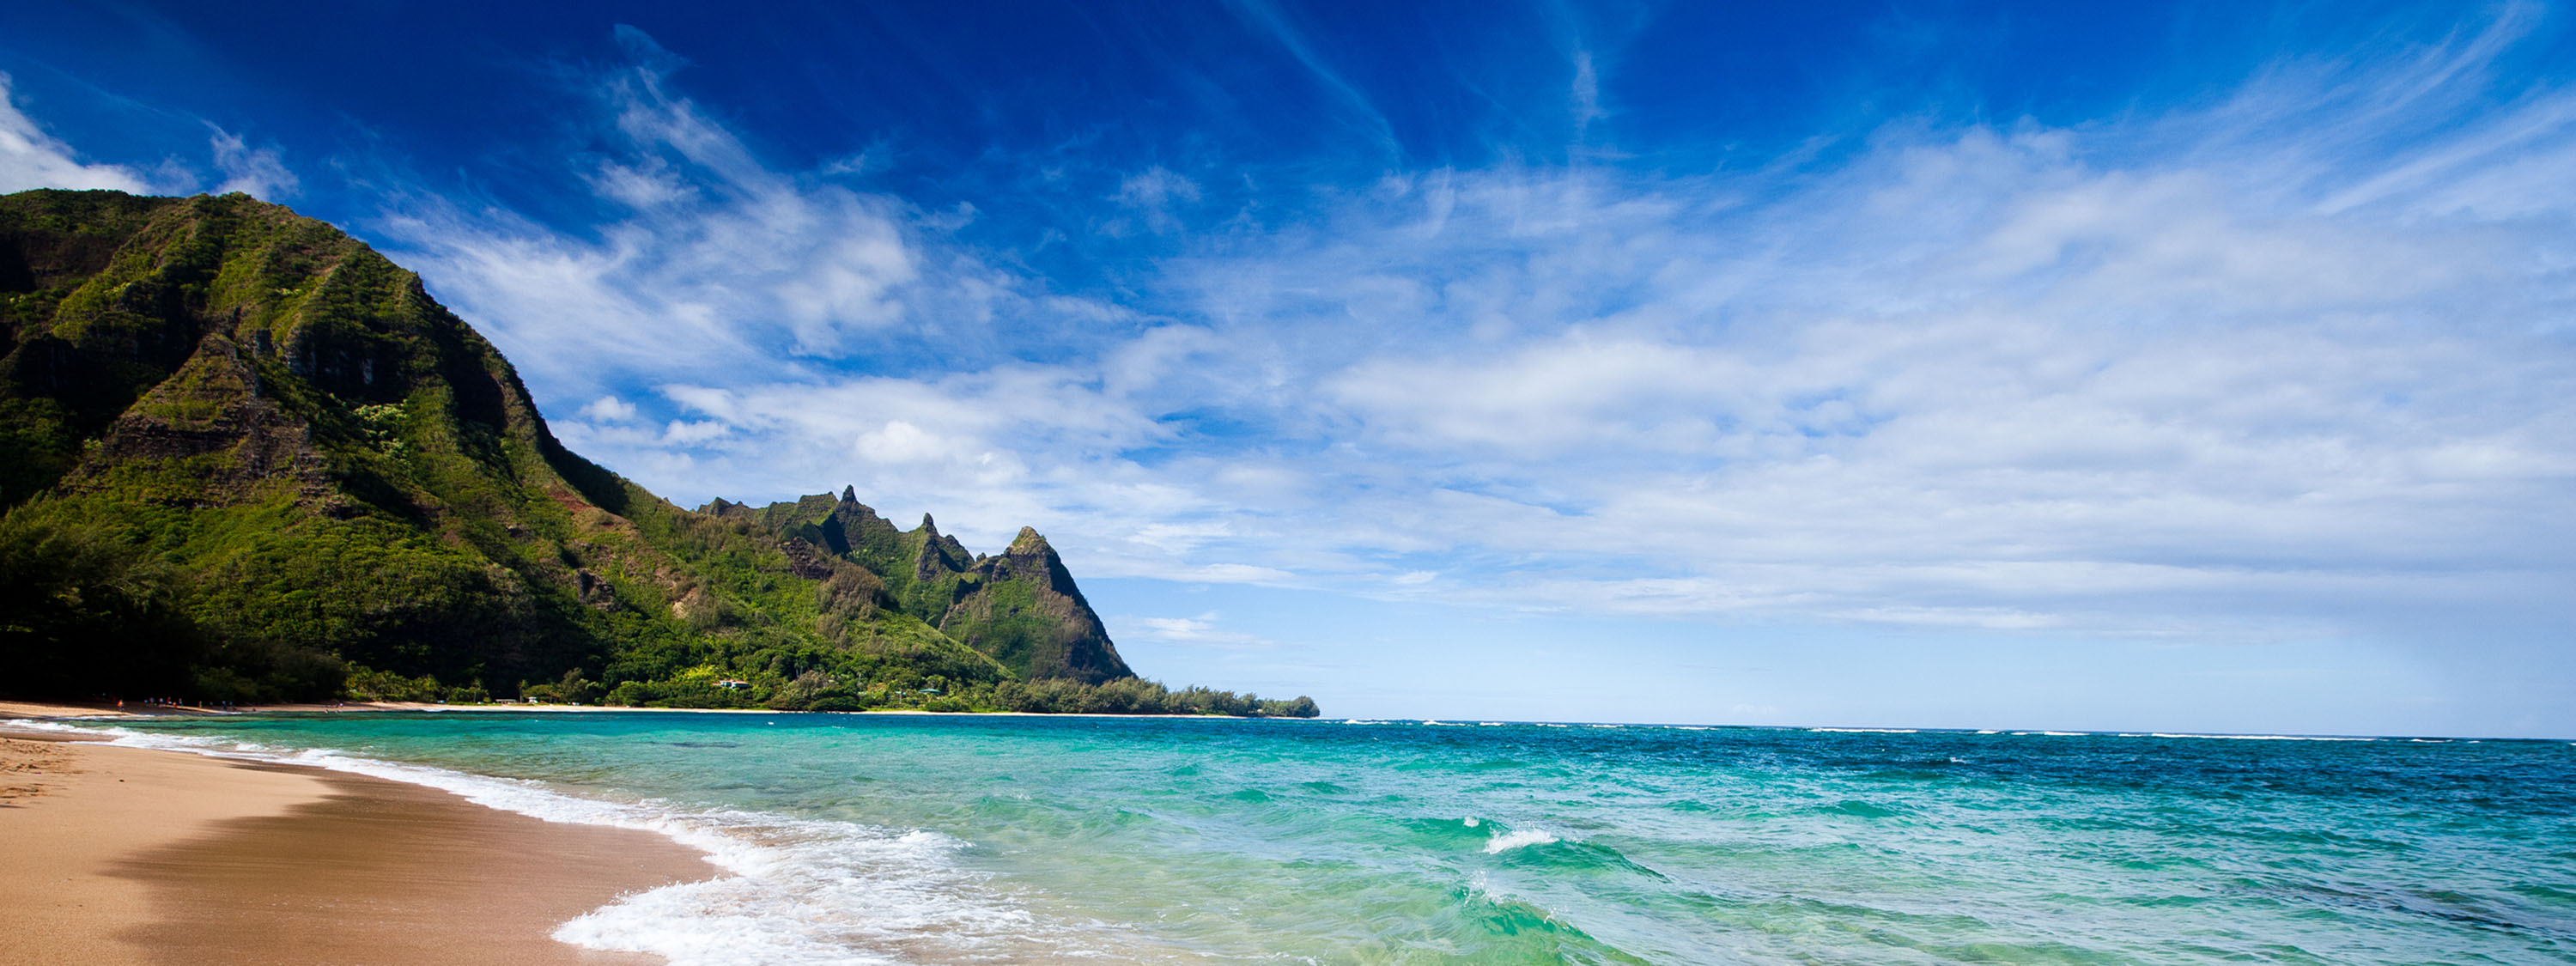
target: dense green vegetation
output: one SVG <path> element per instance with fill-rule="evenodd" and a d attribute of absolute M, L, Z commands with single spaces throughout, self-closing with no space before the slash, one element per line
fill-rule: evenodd
<path fill-rule="evenodd" d="M 190 687 L 206 656 L 204 638 L 190 618 L 166 569 L 96 529 L 51 527 L 14 516 L 0 520 L 0 655 L 8 656 L 13 691 L 34 694 L 69 694 L 96 689 L 146 695 L 176 694 Z"/>
<path fill-rule="evenodd" d="M 144 199 L 111 192 L 36 191 L 0 197 L 0 588 L 0 693 L 45 697 L 149 693 L 238 702 L 335 697 L 440 700 L 522 697 L 656 706 L 1313 714 L 1312 701 L 1277 702 L 1194 688 L 1175 692 L 1135 678 L 1046 540 L 1026 529 L 1002 554 L 974 555 L 930 524 L 902 532 L 844 492 L 756 510 L 722 501 L 688 512 L 565 450 L 551 435 L 508 363 L 405 271 L 333 228 L 243 196 Z"/>

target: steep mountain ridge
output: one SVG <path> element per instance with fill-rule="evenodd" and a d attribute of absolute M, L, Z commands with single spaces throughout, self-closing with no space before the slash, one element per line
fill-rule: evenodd
<path fill-rule="evenodd" d="M 238 701 L 357 693 L 473 696 L 485 692 L 642 703 L 848 707 L 1022 695 L 1005 687 L 1057 679 L 1078 690 L 1133 678 L 1058 556 L 1031 530 L 1001 554 L 979 558 L 930 524 L 900 532 L 847 492 L 754 510 L 721 501 L 691 513 L 568 451 L 554 438 L 510 364 L 407 271 L 328 225 L 243 195 L 160 198 L 43 189 L 0 199 L 0 526 L 1 691 L 34 695 L 159 692 Z M 1048 701 L 1087 699 L 1050 684 Z"/>
<path fill-rule="evenodd" d="M 929 513 L 913 531 L 900 531 L 846 489 L 838 499 L 822 493 L 757 509 L 718 499 L 697 512 L 723 518 L 755 521 L 786 539 L 830 554 L 883 576 L 889 600 L 895 606 L 995 660 L 1024 679 L 1069 678 L 1094 683 L 1133 676 L 1056 551 L 1032 528 L 1023 528 L 1010 546 L 998 555 L 972 554 L 953 537 L 941 534 Z"/>

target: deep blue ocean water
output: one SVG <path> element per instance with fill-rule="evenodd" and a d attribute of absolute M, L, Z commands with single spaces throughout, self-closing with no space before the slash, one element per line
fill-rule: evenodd
<path fill-rule="evenodd" d="M 593 947 L 660 952 L 682 962 L 975 962 L 2194 963 L 2576 963 L 2576 746 L 2564 741 L 2254 738 L 1515 724 L 953 716 L 454 712 L 119 721 L 124 740 L 307 762 L 447 787 L 489 804 L 551 818 L 657 829 L 710 852 L 729 877 L 635 895 L 566 925 L 559 937 Z"/>

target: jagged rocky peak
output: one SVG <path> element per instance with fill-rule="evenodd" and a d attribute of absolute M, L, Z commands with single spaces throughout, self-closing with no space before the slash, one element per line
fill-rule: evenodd
<path fill-rule="evenodd" d="M 1032 527 L 1023 526 L 1007 549 L 1008 553 L 1017 555 L 1030 554 L 1049 554 L 1053 552 L 1045 538 Z"/>
<path fill-rule="evenodd" d="M 820 572 L 826 558 L 860 566 L 882 579 L 891 604 L 1026 678 L 1075 678 L 1093 682 L 1133 676 L 1057 553 L 1033 527 L 1022 527 L 1008 546 L 997 554 L 974 554 L 953 536 L 940 533 L 933 515 L 925 512 L 917 528 L 902 532 L 856 499 L 855 487 L 846 487 L 837 499 L 826 493 L 756 509 L 718 500 L 724 516 L 755 520 L 771 532 L 800 571 Z"/>

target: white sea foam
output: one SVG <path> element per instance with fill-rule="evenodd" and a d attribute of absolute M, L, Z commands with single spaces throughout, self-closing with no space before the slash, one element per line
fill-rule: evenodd
<path fill-rule="evenodd" d="M 1805 730 L 1820 733 L 1863 733 L 1886 734 L 1912 734 L 1919 733 L 1919 729 L 1873 728 L 1812 727 Z"/>
<path fill-rule="evenodd" d="M 727 809 L 692 809 L 655 801 L 615 802 L 564 794 L 538 783 L 365 758 L 325 749 L 282 749 L 253 742 L 38 723 L 40 729 L 110 736 L 113 744 L 310 766 L 442 789 L 476 804 L 556 822 L 652 831 L 705 853 L 727 876 L 631 894 L 560 926 L 553 938 L 592 949 L 659 954 L 682 966 L 741 963 L 895 963 L 923 959 L 1154 958 L 1130 936 L 1104 924 L 1078 925 L 1044 920 L 1023 908 L 984 874 L 961 868 L 952 859 L 967 843 L 943 834 Z"/>
<path fill-rule="evenodd" d="M 2251 740 L 2258 741 L 2314 741 L 2337 742 L 2371 742 L 2379 739 L 2366 737 L 2328 736 L 2245 735 L 2173 733 L 2152 733 L 2151 737 L 2169 739 Z"/>
<path fill-rule="evenodd" d="M 1489 854 L 1497 854 L 1526 846 L 1552 844 L 1560 841 L 1559 837 L 1546 831 L 1535 829 L 1519 829 L 1494 835 L 1484 846 L 1484 851 Z"/>

